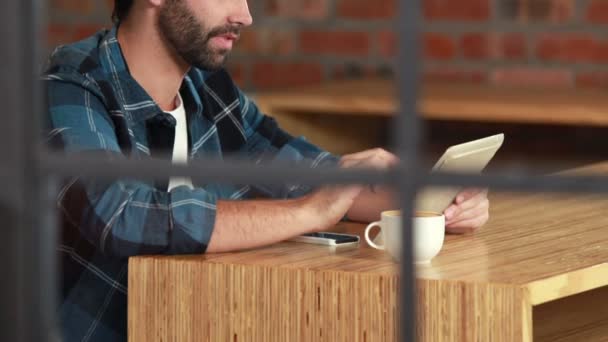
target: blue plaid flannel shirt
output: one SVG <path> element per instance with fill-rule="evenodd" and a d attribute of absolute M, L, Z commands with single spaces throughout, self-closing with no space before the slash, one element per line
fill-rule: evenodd
<path fill-rule="evenodd" d="M 309 192 L 309 188 L 290 185 L 275 187 L 256 185 L 224 185 L 194 182 L 194 190 L 183 186 L 167 191 L 167 180 L 159 182 L 130 179 L 115 181 L 74 178 L 66 181 L 56 200 L 62 217 L 62 238 L 58 249 L 61 262 L 62 295 L 59 310 L 60 322 L 65 341 L 126 341 L 127 313 L 127 261 L 130 256 L 146 254 L 169 254 L 204 253 L 214 229 L 216 203 L 217 199 L 232 200 L 259 197 L 280 198 L 297 197 Z M 47 131 L 49 145 L 71 155 L 82 153 L 100 153 L 107 157 L 140 159 L 160 157 L 173 145 L 174 123 L 130 75 L 119 45 L 115 28 L 104 30 L 85 40 L 56 48 L 42 77 L 48 100 Z M 335 165 L 337 158 L 300 138 L 293 138 L 278 128 L 274 120 L 264 115 L 232 82 L 228 74 L 223 70 L 213 73 L 193 68 L 186 76 L 180 90 L 187 113 L 190 159 L 233 157 L 245 158 L 253 162 L 283 160 L 299 163 L 308 167 Z"/>

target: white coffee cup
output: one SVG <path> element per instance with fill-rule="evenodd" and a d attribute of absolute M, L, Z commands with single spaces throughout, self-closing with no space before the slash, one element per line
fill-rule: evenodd
<path fill-rule="evenodd" d="M 416 212 L 413 218 L 413 254 L 414 262 L 418 264 L 425 264 L 430 262 L 440 251 L 443 245 L 445 233 L 445 216 L 439 213 L 429 212 Z M 399 261 L 401 254 L 401 238 L 402 226 L 401 211 L 397 210 L 385 211 L 381 213 L 381 221 L 374 222 L 368 225 L 365 231 L 365 237 L 368 244 L 375 249 L 385 250 L 395 259 Z M 376 239 L 376 242 L 372 241 L 369 235 L 373 227 L 379 226 L 382 239 Z"/>

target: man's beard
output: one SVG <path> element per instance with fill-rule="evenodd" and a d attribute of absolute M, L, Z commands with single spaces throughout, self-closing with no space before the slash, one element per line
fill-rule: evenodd
<path fill-rule="evenodd" d="M 198 68 L 212 71 L 219 69 L 225 64 L 229 51 L 228 49 L 214 49 L 209 45 L 211 38 L 230 33 L 239 36 L 240 31 L 240 27 L 236 26 L 227 25 L 209 30 L 205 30 L 204 25 L 198 20 L 187 6 L 184 0 L 167 0 L 161 8 L 158 23 L 160 32 L 180 57 L 190 65 Z"/>

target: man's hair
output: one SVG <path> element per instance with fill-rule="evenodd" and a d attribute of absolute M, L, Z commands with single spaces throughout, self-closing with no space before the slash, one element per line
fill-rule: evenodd
<path fill-rule="evenodd" d="M 129 11 L 133 4 L 133 0 L 114 0 L 114 9 L 112 15 L 112 20 L 115 22 L 119 22 L 125 19 Z"/>

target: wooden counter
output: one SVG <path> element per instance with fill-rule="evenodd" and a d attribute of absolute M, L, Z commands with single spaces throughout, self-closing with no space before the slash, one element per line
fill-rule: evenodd
<path fill-rule="evenodd" d="M 500 87 L 484 85 L 430 82 L 423 85 L 419 103 L 420 113 L 425 119 L 485 122 L 553 124 L 576 125 L 608 126 L 608 98 L 603 90 L 577 89 L 557 89 L 533 87 Z M 331 115 L 393 117 L 398 111 L 398 95 L 394 82 L 387 79 L 359 79 L 357 80 L 328 82 L 320 85 L 292 89 L 284 91 L 264 92 L 255 96 L 256 102 L 270 114 L 290 112 Z"/>
<path fill-rule="evenodd" d="M 491 195 L 491 220 L 482 231 L 474 235 L 449 235 L 441 252 L 428 267 L 417 267 L 417 336 L 424 341 L 608 341 L 608 248 L 608 197 L 595 195 L 519 194 L 497 193 Z M 399 322 L 398 298 L 399 278 L 398 265 L 384 253 L 370 248 L 363 242 L 360 248 L 336 253 L 322 246 L 285 242 L 264 248 L 236 253 L 184 256 L 154 256 L 131 258 L 129 264 L 129 341 L 396 341 Z M 364 227 L 357 224 L 341 224 L 335 230 L 362 233 Z M 608 173 L 608 163 L 592 166 L 587 172 Z"/>
<path fill-rule="evenodd" d="M 398 95 L 394 83 L 386 79 L 359 79 L 357 80 L 328 82 L 321 85 L 258 93 L 254 98 L 262 111 L 275 117 L 281 126 L 294 135 L 301 136 L 331 152 L 339 154 L 351 153 L 378 146 L 391 146 L 394 124 L 390 121 L 398 112 Z M 425 83 L 419 98 L 419 113 L 426 121 L 461 124 L 466 123 L 522 125 L 532 128 L 541 125 L 559 125 L 563 128 L 588 127 L 608 127 L 608 98 L 601 90 L 570 89 L 495 87 L 483 85 L 452 83 Z M 551 135 L 545 135 L 542 139 L 552 139 Z"/>

